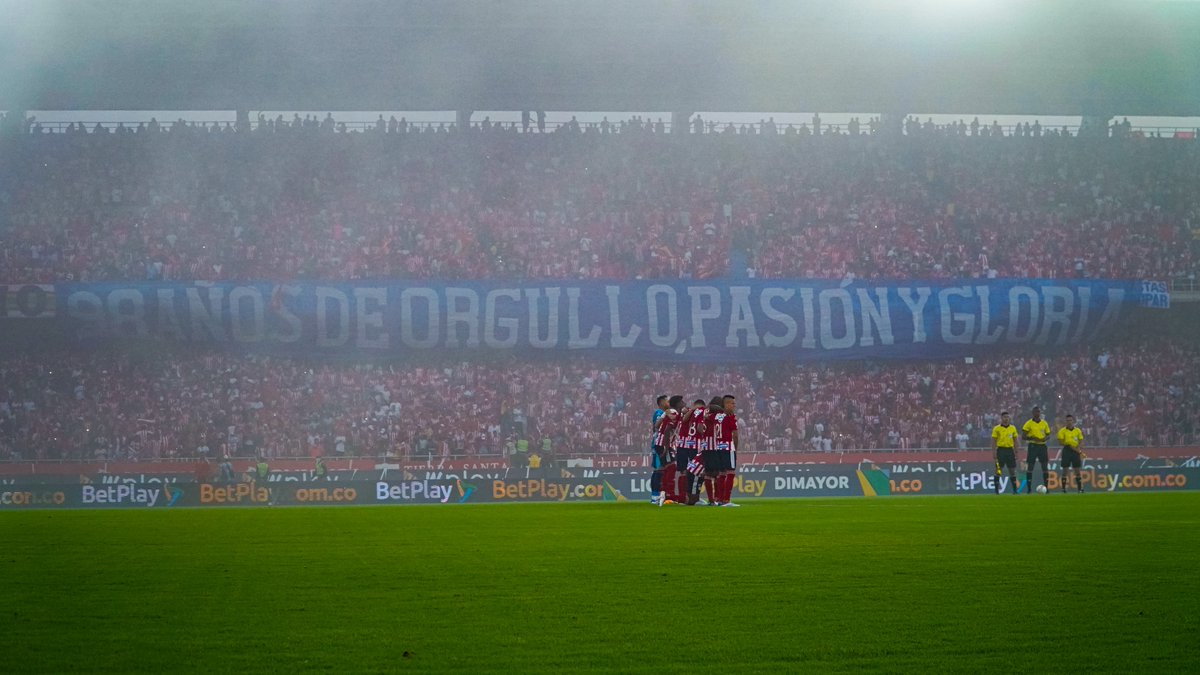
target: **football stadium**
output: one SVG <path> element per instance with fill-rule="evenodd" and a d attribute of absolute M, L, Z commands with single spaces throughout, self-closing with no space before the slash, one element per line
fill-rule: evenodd
<path fill-rule="evenodd" d="M 845 0 L 841 1 L 309 0 L 0 0 L 0 670 L 6 673 L 275 672 L 393 673 L 1194 672 L 1200 659 L 1200 38 L 1200 1 Z"/>

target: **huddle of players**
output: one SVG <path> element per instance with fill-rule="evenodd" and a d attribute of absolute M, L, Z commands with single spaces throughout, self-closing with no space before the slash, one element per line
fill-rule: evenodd
<path fill-rule="evenodd" d="M 708 505 L 738 507 L 731 499 L 735 480 L 738 433 L 735 397 L 731 395 L 715 396 L 706 404 L 703 399 L 696 399 L 691 408 L 685 408 L 684 397 L 660 395 L 656 400 L 657 408 L 654 412 L 652 446 L 654 469 L 651 480 L 652 502 L 661 505 L 671 503 L 694 505 L 700 503 L 700 487 L 705 487 Z"/>
<path fill-rule="evenodd" d="M 1042 484 L 1048 488 L 1048 458 L 1047 441 L 1051 431 L 1049 424 L 1042 418 L 1040 407 L 1033 407 L 1030 418 L 1022 427 L 1019 434 L 1028 443 L 1025 480 L 1025 492 L 1030 493 L 1033 488 L 1032 481 L 1034 464 L 1041 462 Z M 1000 482 L 1003 467 L 1008 467 L 1013 494 L 1020 493 L 1020 482 L 1017 477 L 1016 446 L 1018 438 L 1018 429 L 1012 424 L 1009 412 L 1001 412 L 1001 423 L 994 427 L 992 433 L 996 470 L 995 490 L 998 495 L 1001 491 Z M 1061 461 L 1062 475 L 1062 491 L 1067 493 L 1068 479 L 1068 470 L 1073 468 L 1078 492 L 1083 492 L 1081 473 L 1083 432 L 1076 427 L 1073 415 L 1066 415 L 1064 425 L 1057 433 L 1057 439 L 1062 445 Z"/>

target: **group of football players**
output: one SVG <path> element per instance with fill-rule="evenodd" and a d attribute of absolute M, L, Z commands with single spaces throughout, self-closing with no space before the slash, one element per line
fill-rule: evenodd
<path fill-rule="evenodd" d="M 738 427 L 735 396 L 714 396 L 707 403 L 701 398 L 694 400 L 691 408 L 685 408 L 685 397 L 661 395 L 656 398 L 656 409 L 653 415 L 652 453 L 654 470 L 651 480 L 652 502 L 660 506 L 667 504 L 737 506 L 732 500 L 737 465 Z M 701 500 L 701 487 L 705 489 L 707 500 Z"/>

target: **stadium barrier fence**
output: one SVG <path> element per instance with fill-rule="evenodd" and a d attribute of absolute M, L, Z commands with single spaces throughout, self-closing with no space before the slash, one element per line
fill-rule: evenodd
<path fill-rule="evenodd" d="M 382 133 L 377 121 L 354 120 L 334 123 L 334 128 L 320 127 L 291 127 L 294 120 L 286 118 L 278 133 L 381 133 L 391 134 L 457 130 L 455 119 L 425 120 L 405 120 L 405 132 L 389 130 L 387 120 Z M 121 121 L 100 121 L 82 119 L 74 121 L 37 121 L 41 133 L 56 134 L 68 133 L 82 125 L 84 133 L 95 133 L 97 127 L 111 134 L 121 128 L 131 132 L 147 120 Z M 1196 127 L 1139 125 L 1130 127 L 1128 135 L 1135 138 L 1156 137 L 1184 140 L 1195 140 L 1199 131 Z M 520 122 L 508 121 L 489 122 L 490 126 L 498 130 L 538 134 L 572 129 L 575 125 L 568 121 L 546 121 L 544 132 L 539 131 L 534 123 L 525 131 Z M 720 135 L 731 125 L 737 130 L 752 129 L 754 135 L 770 135 L 764 123 L 757 123 L 705 120 L 703 135 Z M 237 129 L 238 124 L 232 120 L 183 119 L 188 131 Z M 852 135 L 852 125 L 844 122 L 832 123 L 825 122 L 820 126 L 824 134 Z M 1071 137 L 1078 137 L 1081 128 L 1079 124 L 1044 126 L 1043 135 L 1050 136 L 1065 128 Z M 256 119 L 249 122 L 250 131 L 276 131 L 274 119 L 260 121 Z M 776 122 L 774 135 L 786 135 L 789 128 L 796 132 L 810 124 Z M 603 122 L 578 122 L 579 131 L 601 132 L 604 128 Z M 1018 137 L 1020 124 L 999 124 L 1003 137 Z M 169 134 L 177 120 L 159 121 L 158 133 Z M 621 134 L 621 120 L 608 123 L 608 133 Z M 869 136 L 871 127 L 869 122 L 860 122 L 858 135 Z M 664 118 L 662 122 L 662 133 L 672 133 L 672 122 Z M 483 128 L 483 119 L 474 119 L 471 128 L 478 130 Z M 992 124 L 980 124 L 980 130 L 990 133 L 994 128 Z M 949 124 L 936 124 L 937 133 L 945 133 Z M 686 134 L 693 134 L 693 122 L 688 122 Z M 922 122 L 920 133 L 929 133 Z M 657 122 L 651 122 L 642 126 L 657 126 Z M 625 133 L 645 133 L 642 129 Z"/>
<path fill-rule="evenodd" d="M 642 501 L 650 496 L 650 473 L 646 471 L 575 474 L 545 470 L 510 471 L 451 475 L 441 472 L 402 472 L 368 478 L 331 475 L 321 480 L 252 480 L 243 478 L 232 482 L 176 480 L 172 477 L 140 476 L 100 482 L 0 485 L 0 510 L 79 508 L 445 504 L 525 502 L 597 502 Z M 886 467 L 873 463 L 838 465 L 749 466 L 737 475 L 733 498 L 868 497 L 903 495 L 989 494 L 995 490 L 996 470 L 992 463 L 970 462 L 934 466 L 907 464 Z M 1145 462 L 1119 460 L 1085 466 L 1080 477 L 1087 492 L 1175 491 L 1200 489 L 1200 465 L 1147 466 Z M 1053 492 L 1061 488 L 1062 475 L 1056 463 L 1052 463 L 1047 487 Z M 1010 491 L 1007 479 L 1001 479 L 1001 490 Z"/>
<path fill-rule="evenodd" d="M 222 460 L 197 458 L 165 458 L 145 461 L 121 460 L 0 460 L 0 484 L 27 483 L 78 483 L 87 480 L 99 482 L 117 477 L 155 476 L 202 482 L 219 475 Z M 903 450 L 887 449 L 843 450 L 828 452 L 743 452 L 738 454 L 740 466 L 841 465 L 872 462 L 881 466 L 902 465 L 951 466 L 974 462 L 991 462 L 991 450 L 975 448 L 960 450 L 936 449 Z M 485 456 L 415 457 L 332 457 L 324 457 L 325 468 L 332 474 L 343 473 L 355 478 L 382 472 L 443 472 L 455 474 L 528 470 L 526 457 Z M 1090 447 L 1086 449 L 1089 463 L 1121 460 L 1183 466 L 1200 461 L 1200 445 L 1143 447 Z M 602 455 L 580 454 L 544 460 L 544 468 L 571 472 L 602 471 L 634 471 L 649 468 L 649 453 Z M 272 473 L 298 480 L 315 477 L 315 461 L 311 458 L 268 458 Z M 232 472 L 240 476 L 250 471 L 256 460 L 251 457 L 236 457 L 229 460 Z M 1051 459 L 1058 457 L 1054 450 Z"/>

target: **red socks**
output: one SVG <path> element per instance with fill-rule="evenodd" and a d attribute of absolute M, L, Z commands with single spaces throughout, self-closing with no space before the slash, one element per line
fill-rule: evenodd
<path fill-rule="evenodd" d="M 735 474 L 722 474 L 712 478 L 705 478 L 705 484 L 710 500 L 720 504 L 729 503 L 732 499 L 732 492 L 734 488 L 735 478 Z"/>
<path fill-rule="evenodd" d="M 727 503 L 731 501 L 735 475 L 733 474 L 722 474 L 718 479 L 718 489 L 719 501 L 722 503 Z"/>
<path fill-rule="evenodd" d="M 662 472 L 662 489 L 665 493 L 666 500 L 677 501 L 677 493 L 676 489 L 677 485 L 676 467 L 673 463 L 669 463 L 664 468 Z"/>

